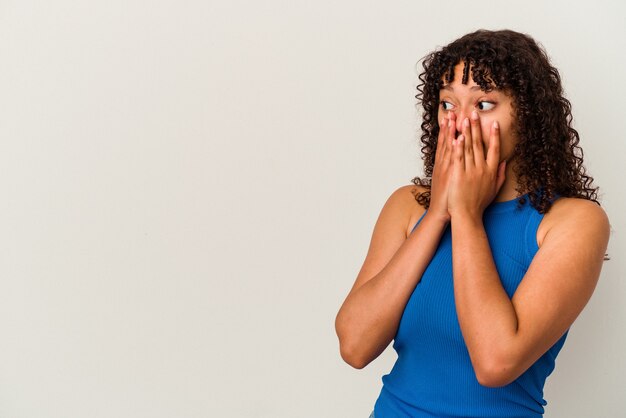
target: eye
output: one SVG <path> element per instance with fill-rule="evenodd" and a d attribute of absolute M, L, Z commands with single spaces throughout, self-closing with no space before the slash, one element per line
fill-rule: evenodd
<path fill-rule="evenodd" d="M 444 111 L 452 110 L 453 106 L 450 102 L 445 101 L 441 101 L 441 106 Z"/>
<path fill-rule="evenodd" d="M 477 105 L 478 109 L 481 110 L 490 110 L 494 108 L 496 104 L 496 103 L 488 101 L 479 101 Z"/>

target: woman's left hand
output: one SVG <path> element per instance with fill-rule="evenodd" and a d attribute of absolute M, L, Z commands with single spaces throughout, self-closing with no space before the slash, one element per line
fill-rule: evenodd
<path fill-rule="evenodd" d="M 482 218 L 483 211 L 494 199 L 505 180 L 505 161 L 499 162 L 500 154 L 500 140 L 498 123 L 494 122 L 490 129 L 490 137 L 486 156 L 485 157 L 479 117 L 473 113 L 471 120 L 467 118 L 462 122 L 462 133 L 458 138 L 453 140 L 451 157 L 453 170 L 449 188 L 448 205 L 449 214 L 453 220 L 455 216 L 469 216 Z"/>

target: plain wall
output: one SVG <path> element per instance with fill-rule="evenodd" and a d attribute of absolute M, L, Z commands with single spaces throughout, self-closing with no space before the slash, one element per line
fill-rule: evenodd
<path fill-rule="evenodd" d="M 415 99 L 419 59 L 432 50 L 478 28 L 510 28 L 531 34 L 545 46 L 561 74 L 582 140 L 587 167 L 601 187 L 602 202 L 612 222 L 610 253 L 594 296 L 573 327 L 546 386 L 547 418 L 623 417 L 626 409 L 625 380 L 626 325 L 624 159 L 626 8 L 622 1 L 555 2 L 280 1 L 0 0 L 0 417 L 139 417 L 367 417 L 396 356 L 391 347 L 363 370 L 356 370 L 341 361 L 333 319 L 361 267 L 377 215 L 390 193 L 420 173 L 418 118 Z"/>

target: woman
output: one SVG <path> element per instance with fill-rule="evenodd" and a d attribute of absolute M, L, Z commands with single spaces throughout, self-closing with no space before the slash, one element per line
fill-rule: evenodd
<path fill-rule="evenodd" d="M 335 324 L 342 358 L 355 368 L 363 368 L 383 352 L 393 339 L 398 358 L 391 372 L 383 377 L 383 386 L 372 413 L 377 418 L 404 417 L 541 417 L 544 411 L 543 386 L 570 327 L 591 297 L 598 279 L 609 237 L 609 221 L 597 201 L 597 190 L 584 169 L 577 130 L 573 130 L 570 103 L 563 96 L 559 73 L 550 63 L 546 54 L 531 37 L 516 32 L 480 30 L 462 37 L 425 58 L 417 97 L 423 106 L 422 147 L 426 179 L 414 178 L 412 184 L 395 190 L 385 204 L 375 225 L 367 256 L 353 286 L 338 313 Z"/>

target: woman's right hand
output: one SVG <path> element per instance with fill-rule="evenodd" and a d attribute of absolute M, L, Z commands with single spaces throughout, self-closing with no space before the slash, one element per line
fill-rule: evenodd
<path fill-rule="evenodd" d="M 450 112 L 449 117 L 440 120 L 440 127 L 438 137 L 432 176 L 430 196 L 430 201 L 428 213 L 447 222 L 451 219 L 448 210 L 448 191 L 452 168 L 451 160 L 452 142 L 456 135 L 456 117 L 454 113 Z"/>

